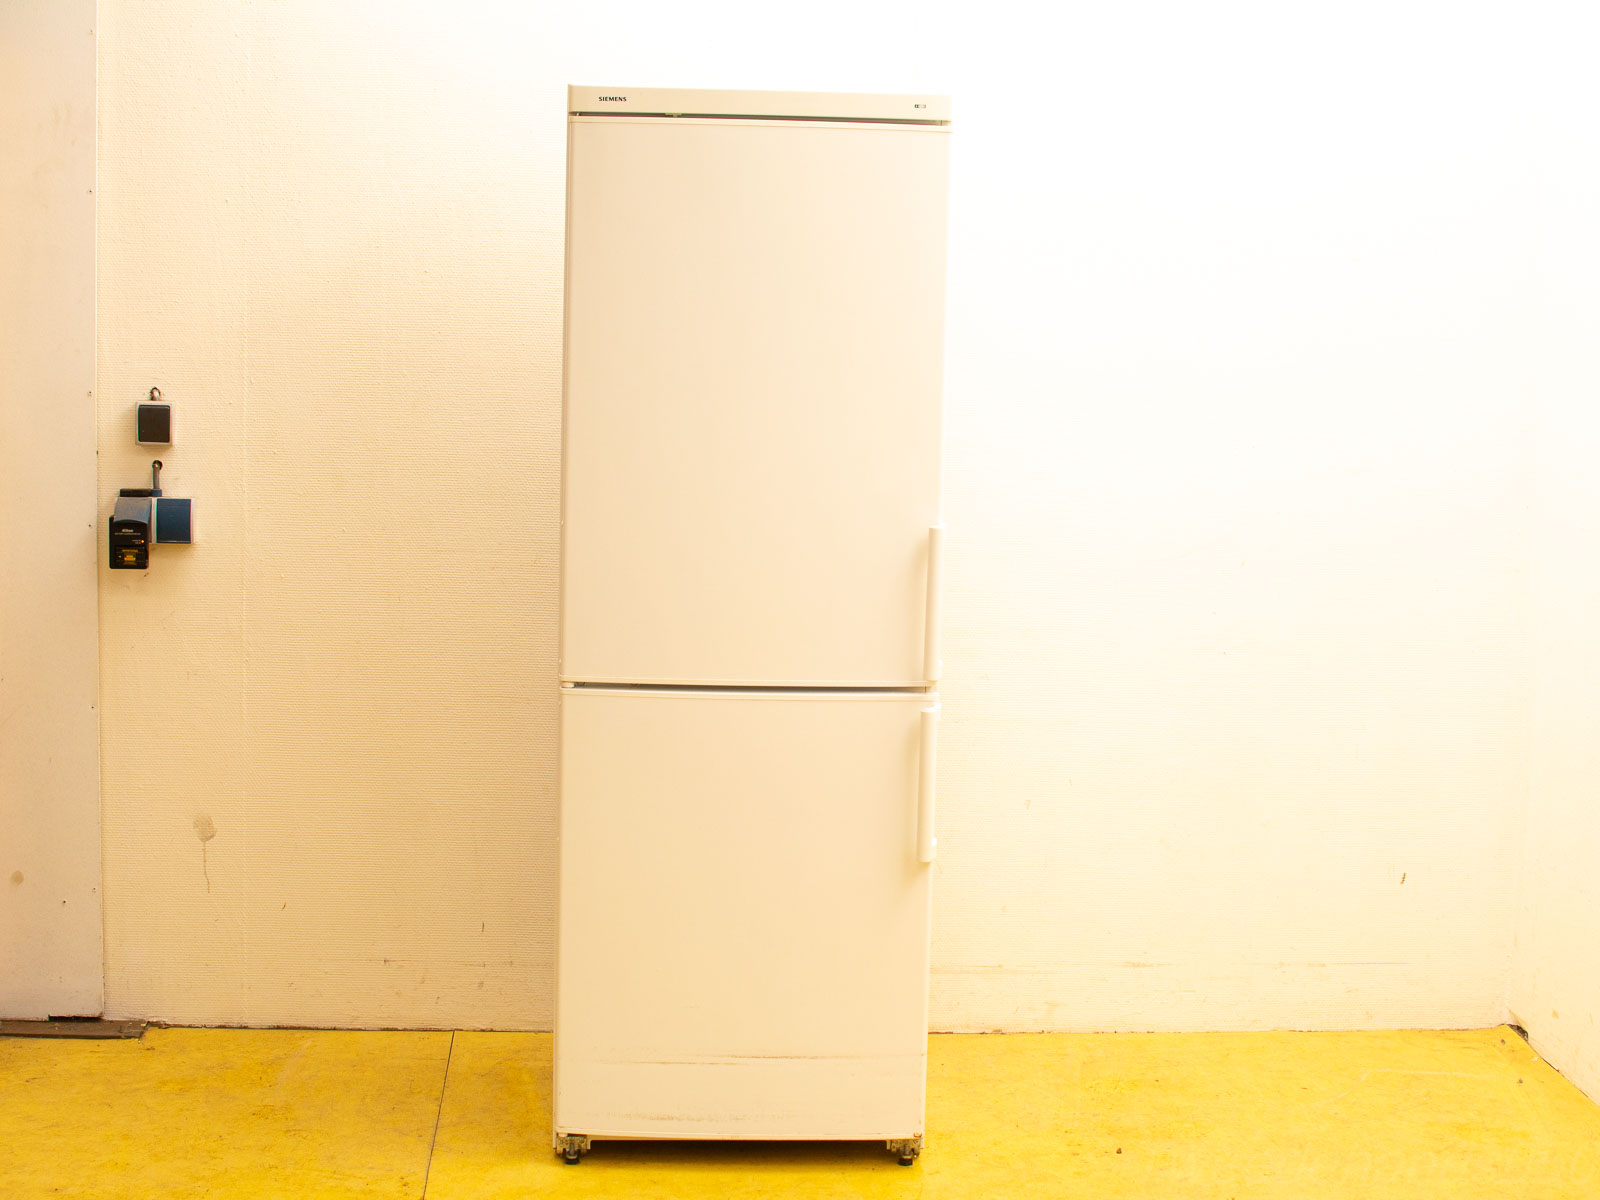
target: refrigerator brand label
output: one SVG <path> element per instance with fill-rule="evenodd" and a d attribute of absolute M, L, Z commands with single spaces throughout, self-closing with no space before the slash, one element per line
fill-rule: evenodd
<path fill-rule="evenodd" d="M 626 102 L 627 96 L 600 96 L 596 99 L 601 102 Z"/>

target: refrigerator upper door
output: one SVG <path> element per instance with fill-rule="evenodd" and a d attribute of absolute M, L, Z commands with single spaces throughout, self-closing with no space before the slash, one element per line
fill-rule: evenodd
<path fill-rule="evenodd" d="M 947 134 L 939 127 L 723 119 L 575 118 L 570 123 L 565 387 L 562 678 L 575 681 L 722 685 L 919 686 L 937 675 L 924 625 L 934 565 L 929 530 L 939 521 Z"/>
<path fill-rule="evenodd" d="M 935 697 L 924 694 L 795 692 L 781 693 L 575 688 L 562 691 L 555 1101 L 556 1132 L 604 1136 L 740 1138 L 900 1138 L 921 1134 L 926 1046 L 931 867 L 923 861 L 932 780 L 921 778 Z"/>

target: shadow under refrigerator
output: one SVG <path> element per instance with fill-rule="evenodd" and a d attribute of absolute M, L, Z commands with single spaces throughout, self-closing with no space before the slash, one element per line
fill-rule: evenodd
<path fill-rule="evenodd" d="M 924 1110 L 941 558 L 940 485 L 948 105 L 941 97 L 571 88 L 569 98 L 560 677 L 559 900 L 554 1071 L 555 1149 L 574 1163 L 595 1138 L 884 1140 L 908 1164 L 921 1150 Z"/>

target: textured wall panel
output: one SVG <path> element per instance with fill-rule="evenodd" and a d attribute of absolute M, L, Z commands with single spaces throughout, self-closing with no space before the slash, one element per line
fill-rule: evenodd
<path fill-rule="evenodd" d="M 114 1011 L 203 1022 L 536 1027 L 549 1021 L 553 885 L 554 676 L 563 126 L 561 107 L 509 68 L 512 51 L 485 29 L 455 45 L 422 14 L 316 6 L 108 6 L 102 157 L 110 197 L 102 224 L 102 494 L 142 479 L 154 452 L 165 460 L 168 492 L 197 498 L 197 545 L 156 549 L 149 574 L 104 574 L 109 994 Z M 130 407 L 152 383 L 175 405 L 176 444 L 155 452 L 131 444 Z"/>
<path fill-rule="evenodd" d="M 1513 43 L 1400 6 L 1376 36 L 1378 9 L 1356 5 L 1333 28 L 1234 4 L 1201 12 L 1171 6 L 1048 21 L 1010 63 L 981 31 L 955 57 L 947 501 L 946 668 L 932 1012 L 945 1028 L 1140 1029 L 1479 1025 L 1504 1017 L 1526 742 L 1526 338 L 1530 196 L 1517 172 L 1528 115 L 1516 90 L 1479 87 L 1486 62 L 1518 79 Z M 1420 53 L 1436 34 L 1454 48 L 1449 59 Z M 1316 54 L 1288 53 L 1303 35 Z"/>
<path fill-rule="evenodd" d="M 95 279 L 95 6 L 92 0 L 20 0 L 0 5 L 0 285 L 0 1017 L 98 1014 L 102 998 L 97 696 L 96 541 L 94 285 Z"/>

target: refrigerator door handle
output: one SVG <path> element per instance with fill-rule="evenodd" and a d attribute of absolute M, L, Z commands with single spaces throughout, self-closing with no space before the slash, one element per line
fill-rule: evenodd
<path fill-rule="evenodd" d="M 937 840 L 934 834 L 934 813 L 937 752 L 937 740 L 940 706 L 936 704 L 922 710 L 920 716 L 920 745 L 917 799 L 917 830 L 918 860 L 923 863 L 932 863 L 936 857 Z"/>
<path fill-rule="evenodd" d="M 924 671 L 925 679 L 931 684 L 939 681 L 943 672 L 940 651 L 940 614 L 942 593 L 943 541 L 945 527 L 942 523 L 929 527 L 928 554 L 926 576 Z"/>

